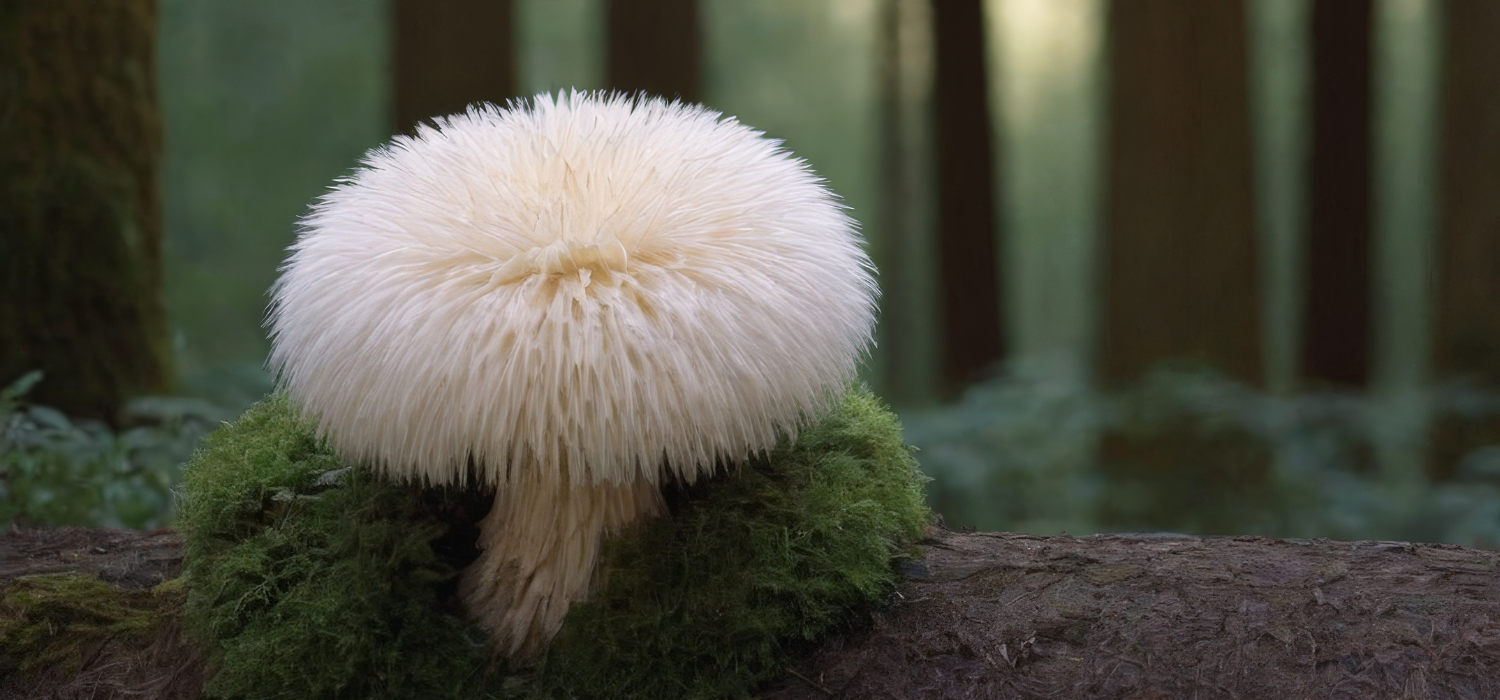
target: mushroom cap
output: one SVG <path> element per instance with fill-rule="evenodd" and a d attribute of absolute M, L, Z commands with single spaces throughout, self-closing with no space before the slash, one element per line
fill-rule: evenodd
<path fill-rule="evenodd" d="M 876 288 L 854 221 L 808 166 L 759 132 L 703 107 L 616 95 L 573 93 L 498 106 L 477 106 L 376 149 L 311 208 L 272 291 L 270 367 L 339 453 L 393 475 L 439 483 L 464 482 L 472 472 L 486 482 L 504 485 L 520 480 L 579 484 L 660 479 L 664 467 L 689 480 L 721 459 L 735 460 L 766 448 L 830 406 L 871 344 Z"/>

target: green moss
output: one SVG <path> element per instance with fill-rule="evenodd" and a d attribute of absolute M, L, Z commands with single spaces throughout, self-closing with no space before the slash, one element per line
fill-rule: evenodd
<path fill-rule="evenodd" d="M 465 624 L 440 589 L 455 573 L 428 545 L 446 526 L 420 490 L 381 483 L 362 470 L 346 470 L 285 397 L 278 394 L 251 408 L 240 420 L 213 433 L 185 470 L 178 523 L 186 538 L 185 574 L 189 583 L 187 610 L 190 628 L 209 644 L 205 654 L 216 671 L 204 692 L 226 698 L 368 698 L 453 697 L 482 680 L 485 659 L 482 635 Z"/>
<path fill-rule="evenodd" d="M 146 641 L 165 619 L 179 614 L 183 591 L 177 579 L 148 590 L 128 590 L 114 587 L 92 574 L 64 573 L 21 577 L 0 586 L 0 676 L 14 672 L 28 673 L 47 668 L 60 667 L 66 672 L 75 672 L 81 664 L 84 648 L 112 639 L 129 645 Z"/>
<path fill-rule="evenodd" d="M 790 650 L 805 647 L 879 603 L 895 583 L 890 556 L 919 535 L 928 517 L 920 477 L 895 419 L 876 398 L 865 392 L 851 392 L 839 410 L 816 426 L 730 477 L 717 480 L 671 521 L 650 526 L 638 537 L 619 540 L 606 553 L 608 582 L 590 602 L 574 606 L 564 628 L 539 667 L 535 684 L 548 695 L 585 697 L 714 698 L 746 695 L 753 684 L 778 676 Z"/>
<path fill-rule="evenodd" d="M 187 470 L 179 519 L 188 541 L 189 620 L 207 645 L 218 672 L 206 690 L 212 695 L 235 698 L 494 697 L 734 697 L 775 676 L 792 656 L 829 632 L 856 622 L 882 601 L 895 581 L 890 559 L 921 532 L 928 515 L 919 474 L 893 415 L 867 391 L 851 391 L 834 415 L 744 467 L 681 493 L 673 515 L 610 542 L 604 556 L 605 583 L 590 602 L 574 606 L 563 630 L 536 668 L 509 677 L 490 672 L 482 634 L 464 622 L 453 596 L 454 568 L 431 545 L 475 517 L 472 496 L 383 483 L 361 469 L 346 470 L 282 396 L 273 396 L 212 436 Z"/>

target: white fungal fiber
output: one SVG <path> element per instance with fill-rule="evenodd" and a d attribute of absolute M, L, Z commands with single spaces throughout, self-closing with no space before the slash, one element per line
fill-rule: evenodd
<path fill-rule="evenodd" d="M 392 474 L 443 483 L 463 481 L 472 460 L 482 479 L 502 486 L 523 479 L 583 484 L 658 481 L 663 465 L 689 480 L 720 458 L 735 459 L 766 448 L 822 409 L 853 373 L 871 339 L 875 285 L 854 224 L 809 168 L 762 134 L 705 108 L 647 99 L 574 93 L 542 97 L 504 109 L 484 105 L 437 121 L 368 154 L 362 166 L 314 205 L 273 290 L 271 367 L 341 454 Z"/>

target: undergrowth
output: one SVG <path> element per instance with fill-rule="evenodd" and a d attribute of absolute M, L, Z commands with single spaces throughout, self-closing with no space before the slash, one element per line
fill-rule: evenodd
<path fill-rule="evenodd" d="M 1435 541 L 1490 548 L 1500 546 L 1500 435 L 1491 434 L 1462 454 L 1445 454 L 1433 449 L 1445 421 L 1482 427 L 1500 425 L 1500 394 L 1458 382 L 1407 395 L 1310 392 L 1288 395 L 1269 394 L 1202 369 L 1163 367 L 1126 392 L 1100 393 L 1078 385 L 1013 373 L 971 386 L 958 404 L 903 415 L 907 439 L 918 448 L 923 469 L 934 478 L 931 500 L 949 526 L 1037 533 L 1163 530 L 1201 534 L 1252 534 L 1282 537 Z"/>
<path fill-rule="evenodd" d="M 675 514 L 614 540 L 605 547 L 603 588 L 587 603 L 574 606 L 561 633 L 536 668 L 510 674 L 490 667 L 482 634 L 463 620 L 453 592 L 459 558 L 451 555 L 455 536 L 479 518 L 473 495 L 389 483 L 339 461 L 285 396 L 275 394 L 211 436 L 186 469 L 179 523 L 187 538 L 188 617 L 217 672 L 204 690 L 220 698 L 571 698 L 741 697 L 779 672 L 795 653 L 832 631 L 858 622 L 895 584 L 891 558 L 920 533 L 928 515 L 919 474 L 893 415 L 866 391 L 852 391 L 835 413 L 773 452 L 676 495 Z"/>
<path fill-rule="evenodd" d="M 43 378 L 40 372 L 30 372 L 0 390 L 0 527 L 80 525 L 140 528 L 158 527 L 169 521 L 181 464 L 191 455 L 200 438 L 225 417 L 223 410 L 205 401 L 184 397 L 139 397 L 128 402 L 125 416 L 131 426 L 116 430 L 98 421 L 74 420 L 52 408 L 25 402 L 25 394 Z"/>

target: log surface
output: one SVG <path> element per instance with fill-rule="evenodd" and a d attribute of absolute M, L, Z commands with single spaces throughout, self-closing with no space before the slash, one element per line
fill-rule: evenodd
<path fill-rule="evenodd" d="M 1003 533 L 965 533 L 932 528 L 920 546 L 922 556 L 903 565 L 907 579 L 868 628 L 831 639 L 761 696 L 765 698 L 1103 698 L 1136 700 L 1244 698 L 1500 698 L 1500 553 L 1451 545 L 1166 535 L 1035 536 Z M 172 533 L 61 528 L 49 530 L 13 530 L 0 536 L 0 584 L 30 574 L 87 571 L 125 588 L 149 587 L 180 572 L 180 540 Z"/>
<path fill-rule="evenodd" d="M 1396 542 L 1291 541 L 1260 537 L 1197 537 L 1170 535 L 1037 536 L 933 530 L 923 547 L 925 558 L 910 565 L 896 603 L 866 631 L 829 642 L 766 698 L 1126 698 L 1137 700 L 1176 698 L 1500 698 L 1500 587 L 1495 552 L 1449 545 Z"/>
<path fill-rule="evenodd" d="M 129 589 L 150 588 L 180 574 L 183 554 L 181 536 L 169 529 L 142 531 L 76 527 L 14 529 L 0 536 L 0 584 L 22 576 L 75 572 L 93 574 L 118 587 Z"/>

